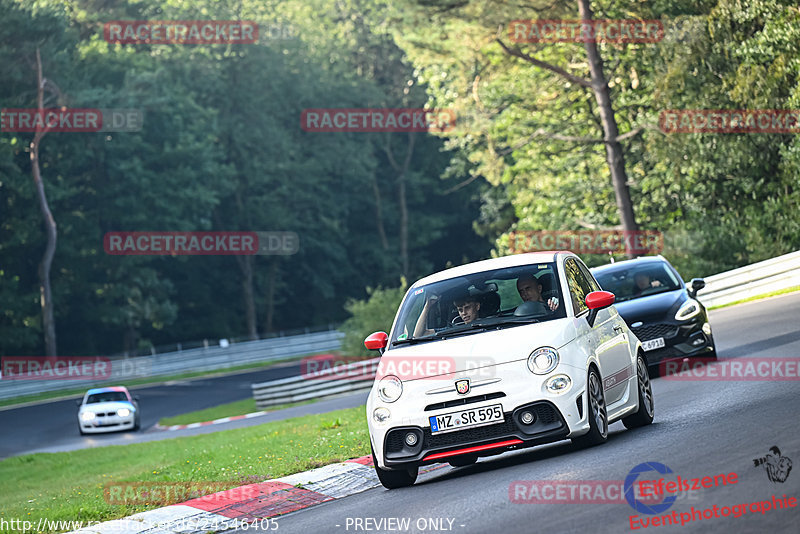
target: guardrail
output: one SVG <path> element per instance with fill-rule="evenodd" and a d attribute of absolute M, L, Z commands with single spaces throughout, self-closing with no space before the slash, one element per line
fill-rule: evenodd
<path fill-rule="evenodd" d="M 49 380 L 0 380 L 0 400 L 52 391 L 72 389 L 87 389 L 94 386 L 111 384 L 128 380 L 153 377 L 176 375 L 189 372 L 222 370 L 244 364 L 268 362 L 339 349 L 344 334 L 336 330 L 323 332 L 231 344 L 225 347 L 213 346 L 153 355 L 110 359 L 111 367 L 110 376 L 92 380 L 53 379 Z"/>
<path fill-rule="evenodd" d="M 751 297 L 800 285 L 800 251 L 781 256 L 711 276 L 705 277 L 706 287 L 700 290 L 697 295 L 698 299 L 707 307 L 719 306 Z"/>
<path fill-rule="evenodd" d="M 259 409 L 263 409 L 278 405 L 348 393 L 365 392 L 370 390 L 376 374 L 380 358 L 376 358 L 347 364 L 330 367 L 318 372 L 306 372 L 301 375 L 252 385 L 253 396 Z"/>

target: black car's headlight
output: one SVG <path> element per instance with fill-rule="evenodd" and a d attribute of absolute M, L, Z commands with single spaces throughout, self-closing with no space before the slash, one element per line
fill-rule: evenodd
<path fill-rule="evenodd" d="M 701 310 L 700 304 L 696 300 L 692 299 L 688 299 L 687 301 L 683 303 L 676 313 L 675 319 L 681 321 L 687 320 L 699 314 Z"/>

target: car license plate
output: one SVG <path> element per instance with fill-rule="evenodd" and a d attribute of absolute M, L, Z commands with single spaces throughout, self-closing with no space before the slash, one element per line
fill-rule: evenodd
<path fill-rule="evenodd" d="M 642 346 L 643 350 L 648 351 L 653 350 L 659 348 L 665 347 L 665 342 L 663 337 L 645 341 L 642 342 Z"/>
<path fill-rule="evenodd" d="M 501 404 L 484 407 L 462 410 L 436 416 L 430 416 L 429 419 L 432 433 L 443 432 L 454 430 L 459 430 L 463 428 L 480 426 L 504 421 L 504 415 Z"/>

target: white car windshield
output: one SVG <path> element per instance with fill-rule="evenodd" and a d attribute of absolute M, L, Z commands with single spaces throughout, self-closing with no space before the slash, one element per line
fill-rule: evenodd
<path fill-rule="evenodd" d="M 551 320 L 567 316 L 559 285 L 555 263 L 542 263 L 475 273 L 445 280 L 411 289 L 401 306 L 392 341 L 393 345 L 442 339 L 449 336 Z"/>
<path fill-rule="evenodd" d="M 128 401 L 127 395 L 123 392 L 115 391 L 111 391 L 109 392 L 105 392 L 89 395 L 86 401 L 86 404 L 90 404 L 104 402 L 117 402 L 121 401 L 123 402 Z"/>

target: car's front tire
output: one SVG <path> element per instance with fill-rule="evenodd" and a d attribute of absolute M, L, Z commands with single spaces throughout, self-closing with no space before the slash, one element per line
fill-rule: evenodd
<path fill-rule="evenodd" d="M 388 470 L 380 468 L 378 464 L 373 449 L 372 454 L 373 464 L 380 482 L 386 489 L 395 489 L 413 485 L 418 475 L 418 467 L 416 466 L 404 469 L 394 470 Z"/>
<path fill-rule="evenodd" d="M 715 343 L 712 336 L 711 338 L 710 336 L 710 343 L 712 350 L 709 354 L 708 358 L 712 361 L 717 361 L 718 359 Z"/>
<path fill-rule="evenodd" d="M 654 405 L 651 381 L 649 377 L 648 368 L 643 357 L 640 353 L 637 357 L 637 383 L 639 407 L 635 413 L 622 419 L 623 424 L 626 428 L 630 429 L 648 425 L 652 423 L 654 416 Z"/>
<path fill-rule="evenodd" d="M 572 442 L 582 448 L 601 444 L 606 442 L 608 437 L 608 420 L 607 411 L 602 383 L 599 374 L 593 366 L 589 372 L 587 383 L 587 394 L 588 414 L 590 429 L 586 434 L 572 439 Z"/>

